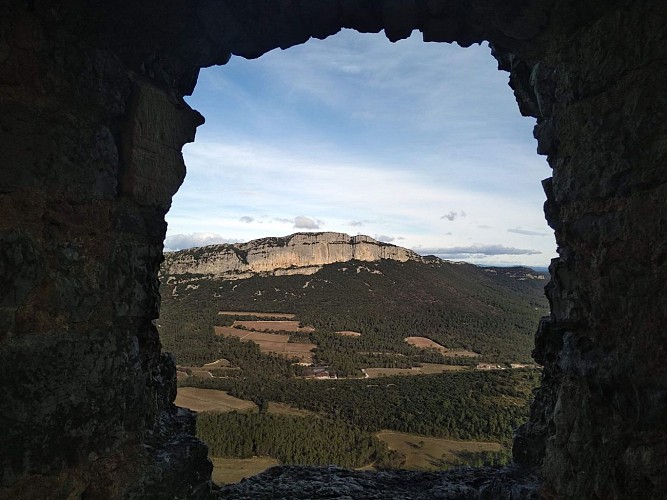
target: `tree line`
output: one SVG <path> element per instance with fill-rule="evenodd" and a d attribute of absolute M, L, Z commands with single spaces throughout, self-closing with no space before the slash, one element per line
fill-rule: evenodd
<path fill-rule="evenodd" d="M 250 458 L 256 456 L 269 456 L 277 459 L 284 464 L 319 465 L 333 464 L 348 468 L 359 467 L 369 464 L 386 462 L 390 455 L 387 447 L 373 435 L 339 419 L 312 417 L 302 417 L 264 413 L 202 413 L 197 416 L 197 435 L 208 444 L 211 455 L 218 457 Z"/>
<path fill-rule="evenodd" d="M 340 419 L 367 432 L 374 432 L 385 429 L 422 435 L 455 439 L 491 441 L 510 443 L 513 430 L 527 419 L 532 390 L 538 385 L 539 372 L 535 370 L 508 370 L 489 372 L 465 372 L 407 377 L 385 377 L 378 379 L 319 381 L 290 378 L 276 379 L 253 373 L 239 378 L 208 379 L 191 377 L 180 382 L 181 385 L 224 390 L 236 397 L 254 401 L 265 400 L 285 403 L 335 419 Z"/>

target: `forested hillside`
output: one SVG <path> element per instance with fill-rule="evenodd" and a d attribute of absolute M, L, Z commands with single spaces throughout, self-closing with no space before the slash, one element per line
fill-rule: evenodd
<path fill-rule="evenodd" d="M 161 292 L 163 299 L 159 326 L 164 348 L 174 353 L 179 363 L 202 363 L 217 359 L 221 351 L 213 331 L 214 325 L 229 325 L 233 318 L 216 314 L 221 310 L 294 313 L 302 323 L 314 326 L 317 330 L 307 338 L 319 346 L 317 357 L 323 363 L 337 366 L 343 373 L 350 374 L 360 366 L 408 366 L 421 362 L 442 362 L 442 357 L 437 353 L 417 349 L 406 344 L 403 339 L 412 336 L 423 336 L 449 348 L 463 348 L 481 354 L 479 361 L 513 363 L 530 361 L 534 333 L 540 317 L 549 311 L 543 293 L 544 282 L 536 272 L 526 268 L 482 268 L 466 264 L 454 264 L 434 258 L 426 263 L 411 261 L 350 262 L 326 265 L 314 275 L 256 276 L 241 280 L 218 280 L 199 275 L 162 276 Z M 398 353 L 408 359 L 358 359 L 363 353 Z M 333 332 L 350 329 L 363 334 L 357 338 L 341 337 Z M 472 360 L 458 359 L 457 363 L 472 363 Z"/>

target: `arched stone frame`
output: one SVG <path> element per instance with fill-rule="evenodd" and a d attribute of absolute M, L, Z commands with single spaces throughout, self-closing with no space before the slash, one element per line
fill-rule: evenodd
<path fill-rule="evenodd" d="M 47 6 L 36 2 L 10 2 L 0 26 L 0 139 L 6 159 L 0 184 L 0 271 L 5 294 L 0 295 L 0 387 L 3 463 L 0 494 L 33 496 L 54 491 L 86 493 L 91 496 L 159 494 L 205 495 L 207 467 L 203 449 L 192 437 L 192 418 L 172 406 L 174 365 L 161 351 L 153 321 L 158 312 L 156 273 L 160 261 L 166 210 L 185 173 L 179 150 L 202 120 L 180 97 L 192 91 L 199 67 L 225 63 L 231 53 L 253 58 L 275 47 L 284 48 L 349 27 L 364 32 L 385 30 L 389 39 L 403 38 L 416 27 L 429 40 L 469 44 L 489 39 L 502 69 L 507 70 L 522 113 L 537 117 L 538 152 L 547 155 L 554 177 L 545 182 L 547 219 L 556 232 L 560 258 L 552 264 L 548 293 L 553 315 L 541 324 L 536 341 L 536 359 L 545 365 L 543 383 L 532 409 L 531 420 L 515 440 L 515 456 L 526 465 L 540 465 L 548 490 L 569 498 L 659 497 L 667 488 L 663 466 L 667 459 L 667 369 L 665 363 L 667 300 L 665 154 L 665 6 L 649 1 L 582 2 L 472 0 L 313 0 L 81 2 L 75 0 Z"/>

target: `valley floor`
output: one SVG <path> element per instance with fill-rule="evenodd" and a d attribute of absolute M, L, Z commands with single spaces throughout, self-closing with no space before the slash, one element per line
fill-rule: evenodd
<path fill-rule="evenodd" d="M 504 451 L 501 443 L 477 441 L 467 441 L 438 438 L 388 430 L 384 430 L 373 434 L 390 450 L 396 452 L 400 457 L 400 468 L 408 470 L 435 471 L 443 470 L 462 465 L 474 465 L 470 459 L 481 453 L 488 453 L 496 456 Z M 224 413 L 229 412 L 256 413 L 260 410 L 254 402 L 233 397 L 224 391 L 189 387 L 180 387 L 175 404 L 200 412 Z M 213 481 L 219 484 L 232 484 L 262 472 L 270 467 L 282 464 L 279 460 L 268 456 L 245 458 L 226 458 L 210 456 L 214 466 Z M 308 418 L 318 417 L 312 412 L 299 409 L 283 403 L 269 402 L 266 410 L 269 414 L 294 416 Z M 375 470 L 375 463 L 370 463 L 358 470 Z"/>

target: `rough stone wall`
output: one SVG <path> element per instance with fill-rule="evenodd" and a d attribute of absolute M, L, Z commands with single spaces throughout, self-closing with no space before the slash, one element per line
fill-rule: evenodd
<path fill-rule="evenodd" d="M 556 232 L 560 256 L 551 266 L 551 317 L 542 322 L 536 341 L 536 359 L 545 364 L 543 385 L 532 408 L 532 416 L 515 441 L 515 458 L 526 466 L 541 466 L 546 494 L 568 498 L 661 498 L 667 489 L 663 467 L 667 460 L 667 372 L 665 357 L 667 308 L 666 211 L 667 101 L 665 97 L 667 18 L 665 2 L 646 0 L 210 0 L 25 1 L 4 0 L 0 20 L 0 144 L 3 155 L 0 198 L 0 429 L 0 497 L 197 497 L 210 493 L 205 448 L 192 437 L 192 416 L 174 407 L 174 368 L 169 356 L 162 354 L 153 321 L 158 315 L 157 272 L 162 256 L 165 212 L 185 173 L 179 150 L 202 120 L 180 98 L 193 90 L 200 67 L 225 63 L 232 54 L 249 57 L 336 33 L 343 26 L 370 33 L 384 30 L 391 41 L 421 29 L 426 40 L 469 44 L 489 39 L 502 68 L 508 71 L 522 113 L 537 117 L 538 152 L 548 155 L 554 178 L 545 181 L 547 218 Z"/>
<path fill-rule="evenodd" d="M 158 316 L 159 302 L 157 275 L 162 256 L 166 212 L 185 172 L 180 150 L 203 120 L 180 99 L 126 68 L 116 55 L 88 46 L 65 21 L 67 12 L 29 2 L 13 2 L 4 6 L 0 22 L 0 140 L 2 154 L 0 182 L 0 441 L 0 497 L 5 498 L 141 498 L 164 491 L 165 496 L 197 496 L 197 489 L 209 489 L 205 481 L 211 470 L 204 446 L 192 437 L 195 420 L 188 411 L 174 408 L 175 368 L 171 356 L 161 353 L 157 331 L 152 322 Z"/>
<path fill-rule="evenodd" d="M 550 225 L 555 229 L 560 257 L 551 263 L 552 280 L 546 291 L 553 311 L 550 318 L 541 323 L 536 342 L 535 358 L 545 365 L 543 385 L 533 406 L 531 420 L 515 443 L 515 456 L 528 464 L 543 461 L 542 471 L 549 487 L 566 498 L 664 498 L 667 493 L 667 366 L 665 359 L 667 344 L 667 238 L 667 135 L 665 82 L 667 78 L 667 5 L 663 2 L 619 2 L 582 13 L 583 25 L 576 29 L 567 29 L 567 21 L 574 13 L 565 6 L 553 8 L 551 29 L 541 37 L 549 42 L 546 51 L 515 62 L 509 56 L 503 63 L 513 70 L 513 84 L 523 111 L 539 118 L 536 130 L 540 153 L 547 154 L 554 176 L 543 183 L 547 197 L 545 212 Z"/>

